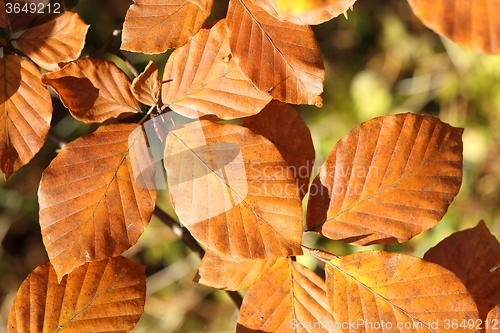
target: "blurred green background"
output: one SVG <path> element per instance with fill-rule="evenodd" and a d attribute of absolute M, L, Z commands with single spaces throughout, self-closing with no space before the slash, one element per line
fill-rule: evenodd
<path fill-rule="evenodd" d="M 323 108 L 296 106 L 311 129 L 317 154 L 315 171 L 320 166 L 337 141 L 360 123 L 374 117 L 392 113 L 411 112 L 436 116 L 455 127 L 464 127 L 464 175 L 461 189 L 442 221 L 435 227 L 404 244 L 384 247 L 389 250 L 422 256 L 425 251 L 455 231 L 473 227 L 483 218 L 496 238 L 500 236 L 499 194 L 500 190 L 500 57 L 480 55 L 461 48 L 424 27 L 412 13 L 405 0 L 358 0 L 347 21 L 343 16 L 313 28 L 322 50 L 326 71 Z M 135 262 L 147 265 L 148 291 L 144 315 L 133 332 L 234 332 L 238 312 L 225 293 L 192 282 L 199 260 L 164 224 L 154 219 L 137 244 L 125 254 Z M 33 269 L 48 260 L 42 243 L 38 221 L 37 189 L 42 172 L 56 154 L 57 146 L 49 140 L 32 162 L 20 170 L 7 181 L 0 180 L 0 332 L 4 332 L 11 303 L 20 284 Z M 101 47 L 114 29 L 120 26 L 131 1 L 107 1 L 81 0 L 74 9 L 91 25 L 83 55 L 88 55 Z M 74 120 L 54 95 L 53 132 L 69 141 L 96 128 Z M 368 249 L 350 246 L 308 234 L 303 241 L 306 245 L 317 246 L 340 255 Z M 151 58 L 162 69 L 168 57 L 168 53 L 154 56 L 126 53 L 138 69 L 142 70 Z M 224 17 L 228 1 L 217 0 L 210 21 Z M 99 55 L 115 62 L 130 74 L 123 61 L 107 51 Z M 159 206 L 173 213 L 168 204 L 168 194 L 164 190 L 159 196 Z M 300 260 L 315 270 L 316 262 L 305 255 Z M 110 45 L 116 50 L 119 46 L 119 38 Z"/>

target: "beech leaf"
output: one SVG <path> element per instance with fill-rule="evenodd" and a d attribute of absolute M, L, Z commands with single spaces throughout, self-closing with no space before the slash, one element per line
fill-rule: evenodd
<path fill-rule="evenodd" d="M 278 262 L 262 275 L 256 283 L 248 290 L 243 301 L 238 320 L 236 333 L 252 332 L 339 332 L 334 326 L 333 318 L 329 311 L 325 292 L 326 288 L 323 280 L 312 271 L 298 263 L 288 258 Z"/>
<path fill-rule="evenodd" d="M 485 329 L 485 333 L 498 333 L 500 330 L 500 304 L 498 304 L 488 313 L 486 321 L 484 325 Z"/>
<path fill-rule="evenodd" d="M 389 331 L 405 332 L 409 331 L 424 332 L 450 332 L 453 322 L 459 324 L 465 322 L 478 320 L 478 314 L 475 302 L 457 277 L 451 272 L 440 266 L 409 255 L 392 253 L 381 251 L 365 251 L 329 261 L 326 266 L 326 282 L 328 302 L 336 323 L 355 323 L 351 325 L 340 325 L 342 332 Z M 475 332 L 475 327 L 453 327 L 454 332 Z"/>
<path fill-rule="evenodd" d="M 410 113 L 379 117 L 361 124 L 339 141 L 330 153 L 311 186 L 307 215 L 307 225 L 309 230 L 319 232 L 327 237 L 358 245 L 399 243 L 410 239 L 439 222 L 460 188 L 462 171 L 462 129 L 454 128 L 433 117 L 416 115 Z"/>
<path fill-rule="evenodd" d="M 240 69 L 261 91 L 268 92 L 274 99 L 293 104 L 310 104 L 318 106 L 322 106 L 322 100 L 320 96 L 323 91 L 324 70 L 323 63 L 318 43 L 311 28 L 307 26 L 299 26 L 292 23 L 280 21 L 249 0 L 230 0 L 227 16 L 227 25 L 231 51 L 235 61 Z"/>
<path fill-rule="evenodd" d="M 131 87 L 131 91 L 136 99 L 143 104 L 151 106 L 156 105 L 160 90 L 161 84 L 159 77 L 158 71 L 158 67 L 150 60 L 149 63 L 141 74 L 133 80 Z"/>
<path fill-rule="evenodd" d="M 132 124 L 118 124 L 100 127 L 97 131 L 79 138 L 64 147 L 43 173 L 38 193 L 40 209 L 40 224 L 44 245 L 60 281 L 63 276 L 84 263 L 119 255 L 135 244 L 149 222 L 153 212 L 156 198 L 154 187 L 154 162 L 149 153 L 144 136 L 138 125 Z M 148 164 L 149 168 L 135 168 L 137 164 Z M 141 162 L 135 162 L 139 157 Z"/>
<path fill-rule="evenodd" d="M 44 74 L 42 80 L 44 84 L 49 85 L 59 94 L 63 103 L 75 118 L 85 123 L 96 122 L 103 122 L 111 119 L 128 117 L 140 112 L 140 106 L 138 102 L 131 93 L 130 88 L 131 83 L 127 75 L 112 62 L 103 59 L 91 58 L 81 58 L 67 64 L 61 69 L 50 73 Z"/>
<path fill-rule="evenodd" d="M 59 285 L 56 273 L 50 262 L 37 267 L 25 280 L 20 287 L 12 305 L 8 321 L 8 333 L 62 332 L 125 332 L 131 330 L 139 320 L 144 310 L 146 291 L 146 284 L 145 267 L 136 265 L 124 257 L 117 257 L 87 264 L 76 269 L 62 280 Z"/>
<path fill-rule="evenodd" d="M 274 144 L 281 154 L 291 169 L 296 180 L 300 193 L 301 199 L 303 199 L 308 190 L 311 174 L 315 159 L 315 151 L 310 131 L 306 124 L 297 111 L 288 104 L 274 100 L 255 116 L 247 117 L 243 119 L 242 125 L 252 130 L 254 133 L 262 135 Z"/>
<path fill-rule="evenodd" d="M 131 51 L 151 54 L 162 53 L 171 48 L 176 48 L 182 46 L 193 36 L 199 31 L 211 11 L 213 0 L 172 0 L 167 2 L 160 0 L 134 0 L 134 4 L 132 4 L 126 14 L 123 28 L 121 49 Z"/>
<path fill-rule="evenodd" d="M 45 17 L 34 26 L 25 31 L 17 40 L 17 44 L 18 48 L 39 66 L 47 70 L 55 70 L 59 69 L 58 63 L 68 62 L 78 58 L 84 46 L 86 33 L 89 27 L 80 17 L 79 14 L 72 12 L 65 12 L 60 15 L 49 15 Z"/>
<path fill-rule="evenodd" d="M 6 58 L 0 58 L 0 167 L 6 178 L 30 161 L 43 145 L 49 131 L 52 114 L 52 104 L 50 94 L 41 81 L 39 70 L 30 62 L 17 56 L 7 55 Z"/>
<path fill-rule="evenodd" d="M 219 289 L 228 290 L 241 290 L 251 287 L 260 276 L 275 263 L 276 258 L 266 259 L 254 259 L 240 258 L 224 255 L 214 250 L 208 249 L 200 263 L 197 274 L 194 281 L 204 285 Z"/>
<path fill-rule="evenodd" d="M 43 10 L 45 10 L 45 5 L 46 7 L 50 0 L 6 0 L 5 3 L 11 3 L 14 7 L 14 5 L 19 6 L 18 8 L 22 9 L 26 4 L 28 9 L 31 3 L 36 3 L 37 7 L 35 12 L 18 10 L 20 11 L 13 10 L 8 15 L 10 26 L 10 31 L 16 31 L 25 26 L 32 21 L 35 17 L 39 15 L 38 11 L 42 8 L 43 3 Z"/>
<path fill-rule="evenodd" d="M 166 65 L 163 77 L 165 83 L 162 92 L 162 100 L 164 104 L 168 104 L 171 109 L 184 116 L 192 118 L 196 118 L 211 114 L 215 115 L 220 119 L 231 119 L 243 117 L 255 114 L 261 110 L 272 100 L 271 96 L 258 90 L 246 76 L 241 73 L 233 59 L 231 53 L 226 35 L 225 20 L 221 20 L 210 29 L 203 29 L 186 44 L 173 52 Z"/>
<path fill-rule="evenodd" d="M 170 131 L 167 137 L 164 158 L 171 200 L 179 219 L 196 239 L 210 248 L 231 256 L 247 258 L 272 258 L 302 254 L 301 244 L 302 230 L 302 208 L 298 189 L 292 174 L 282 157 L 273 144 L 262 136 L 253 134 L 249 129 L 235 125 L 221 125 L 205 120 L 201 120 Z"/>

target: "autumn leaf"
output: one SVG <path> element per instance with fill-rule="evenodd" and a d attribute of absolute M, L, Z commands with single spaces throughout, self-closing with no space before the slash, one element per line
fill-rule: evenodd
<path fill-rule="evenodd" d="M 167 2 L 159 0 L 134 0 L 134 4 L 132 4 L 126 14 L 123 28 L 121 49 L 131 51 L 151 54 L 162 53 L 171 48 L 176 48 L 183 45 L 200 30 L 204 22 L 210 14 L 213 2 L 213 0 L 172 0 Z"/>
<path fill-rule="evenodd" d="M 265 93 L 258 90 L 246 76 L 241 73 L 233 59 L 226 36 L 225 20 L 221 20 L 210 29 L 202 29 L 189 43 L 174 51 L 167 62 L 163 76 L 164 86 L 162 93 L 162 101 L 179 114 L 192 118 L 197 118 L 206 115 L 215 115 L 220 119 L 231 119 L 249 116 L 257 113 L 261 110 L 271 101 L 272 97 Z"/>
<path fill-rule="evenodd" d="M 0 28 L 5 28 L 9 25 L 8 18 L 5 8 L 5 0 L 0 0 Z M 3 37 L 2 40 L 3 42 Z"/>
<path fill-rule="evenodd" d="M 224 255 L 216 251 L 208 249 L 200 263 L 197 274 L 194 281 L 204 285 L 219 289 L 236 291 L 251 287 L 260 276 L 275 263 L 276 258 L 266 259 L 254 259 L 240 258 Z"/>
<path fill-rule="evenodd" d="M 323 23 L 347 11 L 357 0 L 302 0 L 298 1 L 278 0 L 254 0 L 255 3 L 264 9 L 271 15 L 282 21 L 286 21 L 300 25 L 315 25 Z"/>
<path fill-rule="evenodd" d="M 322 106 L 322 100 L 320 96 L 323 91 L 324 69 L 319 46 L 310 27 L 306 26 L 299 26 L 292 23 L 279 21 L 251 1 L 245 0 L 230 0 L 227 18 L 227 25 L 231 51 L 233 58 L 240 69 L 261 91 L 268 92 L 274 99 L 293 104 L 310 104 L 318 106 Z"/>
<path fill-rule="evenodd" d="M 45 10 L 45 6 L 49 3 L 50 0 L 6 0 L 5 3 L 12 3 L 12 11 L 8 16 L 10 24 L 10 31 L 16 31 L 30 23 L 33 19 L 39 15 L 38 10 L 42 8 Z M 33 2 L 37 7 L 35 12 L 27 11 L 21 11 L 24 7 L 28 8 Z M 19 6 L 19 11 L 14 10 L 14 6 Z"/>
<path fill-rule="evenodd" d="M 366 251 L 331 260 L 326 266 L 326 282 L 328 302 L 336 323 L 356 323 L 352 325 L 339 325 L 343 332 L 390 331 L 451 332 L 452 321 L 458 323 L 478 320 L 478 314 L 475 302 L 460 281 L 453 273 L 442 267 L 413 256 L 382 251 Z M 452 330 L 458 332 L 475 332 L 474 327 L 463 326 Z"/>
<path fill-rule="evenodd" d="M 56 273 L 50 262 L 37 267 L 26 279 L 19 289 L 11 309 L 8 321 L 8 333 L 60 332 L 124 332 L 133 328 L 143 313 L 146 293 L 146 284 L 145 267 L 136 265 L 126 258 L 116 257 L 86 264 L 76 269 L 70 275 L 66 275 L 59 285 Z"/>
<path fill-rule="evenodd" d="M 242 125 L 252 130 L 254 133 L 262 135 L 274 144 L 281 154 L 291 169 L 296 180 L 300 193 L 301 199 L 303 199 L 308 190 L 311 174 L 315 159 L 315 152 L 310 131 L 306 124 L 297 111 L 288 104 L 274 100 L 255 116 L 247 117 L 243 119 Z"/>
<path fill-rule="evenodd" d="M 130 88 L 131 83 L 127 75 L 112 62 L 103 59 L 89 58 L 82 58 L 65 65 L 62 69 L 48 73 L 43 75 L 42 80 L 44 84 L 49 85 L 59 94 L 63 103 L 75 118 L 85 123 L 96 122 L 103 122 L 111 119 L 128 117 L 140 112 L 140 105 L 131 93 Z"/>
<path fill-rule="evenodd" d="M 17 40 L 17 45 L 19 49 L 39 66 L 47 70 L 55 70 L 59 69 L 58 63 L 68 62 L 78 58 L 84 46 L 85 40 L 85 36 L 89 27 L 80 17 L 77 13 L 71 12 L 65 12 L 60 15 L 48 15 L 41 20 L 34 26 L 25 31 Z"/>
<path fill-rule="evenodd" d="M 479 313 L 483 323 L 490 310 L 500 303 L 500 262 L 500 243 L 490 232 L 482 220 L 476 227 L 455 233 L 442 241 L 437 245 L 429 250 L 424 256 L 424 260 L 436 263 L 448 269 L 456 274 L 460 279 L 474 299 L 478 307 Z"/>
<path fill-rule="evenodd" d="M 298 263 L 287 258 L 274 264 L 246 293 L 240 312 L 236 333 L 252 332 L 338 332 L 334 325 L 333 318 L 329 311 L 325 292 L 326 288 L 323 280 L 312 271 Z"/>
<path fill-rule="evenodd" d="M 292 174 L 279 152 L 271 142 L 243 127 L 235 125 L 222 125 L 204 120 L 187 124 L 180 128 L 172 129 L 167 136 L 164 158 L 171 200 L 179 219 L 197 240 L 209 247 L 227 255 L 246 258 L 272 258 L 302 254 L 301 246 L 302 228 L 302 210 L 299 192 Z"/>
<path fill-rule="evenodd" d="M 63 276 L 82 264 L 119 255 L 135 244 L 149 222 L 153 213 L 156 197 L 154 186 L 154 162 L 149 153 L 144 136 L 138 125 L 132 124 L 118 124 L 101 127 L 93 133 L 85 135 L 66 145 L 43 173 L 38 193 L 40 209 L 40 225 L 44 243 L 51 262 L 60 280 Z M 139 173 L 134 173 L 134 165 L 146 163 L 150 168 L 135 168 Z M 144 159 L 139 162 L 134 161 L 138 158 Z"/>
<path fill-rule="evenodd" d="M 50 94 L 40 79 L 40 72 L 34 65 L 27 60 L 16 56 L 8 55 L 4 58 L 0 58 L 0 167 L 6 178 L 30 161 L 43 145 L 49 131 L 52 114 L 52 105 Z"/>
<path fill-rule="evenodd" d="M 500 304 L 499 304 L 489 311 L 486 321 L 484 322 L 485 332 L 486 333 L 498 333 L 500 329 Z"/>
<path fill-rule="evenodd" d="M 435 1 L 427 0 L 408 0 L 409 3 L 414 13 L 425 25 L 436 33 L 441 34 L 462 46 L 469 48 L 477 52 L 495 54 L 500 53 L 500 21 L 497 14 L 500 13 L 500 1 L 475 0 L 439 0 Z"/>
<path fill-rule="evenodd" d="M 376 244 L 387 244 L 404 242 L 439 222 L 460 188 L 462 171 L 462 129 L 454 128 L 433 117 L 416 115 L 408 113 L 375 118 L 360 125 L 339 141 L 330 153 L 311 186 L 307 215 L 307 225 L 309 230 L 319 232 L 327 237 L 358 245 Z"/>
<path fill-rule="evenodd" d="M 158 72 L 158 67 L 150 60 L 149 63 L 141 74 L 133 80 L 131 87 L 131 91 L 135 98 L 140 102 L 146 105 L 152 106 L 156 104 L 159 96 L 161 85 Z"/>

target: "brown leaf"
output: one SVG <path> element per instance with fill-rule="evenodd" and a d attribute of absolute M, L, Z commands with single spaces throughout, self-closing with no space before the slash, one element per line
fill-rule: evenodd
<path fill-rule="evenodd" d="M 265 10 L 271 15 L 282 21 L 286 21 L 300 25 L 317 25 L 330 20 L 335 17 L 347 11 L 357 0 L 305 0 L 299 1 L 277 0 L 255 0 L 254 2 Z"/>
<path fill-rule="evenodd" d="M 199 266 L 197 274 L 193 281 L 214 288 L 228 290 L 241 290 L 251 287 L 260 276 L 275 263 L 276 258 L 266 259 L 254 259 L 238 258 L 222 254 L 216 251 L 208 249 L 205 254 Z"/>
<path fill-rule="evenodd" d="M 255 114 L 264 108 L 266 104 L 270 102 L 272 98 L 267 94 L 258 90 L 246 76 L 241 73 L 233 60 L 226 35 L 225 21 L 221 20 L 210 29 L 203 29 L 187 44 L 173 52 L 166 65 L 163 77 L 164 82 L 172 80 L 164 85 L 162 92 L 163 103 L 168 104 L 171 109 L 184 116 L 192 118 L 197 118 L 206 115 L 215 115 L 220 119 L 231 119 L 243 117 Z"/>
<path fill-rule="evenodd" d="M 84 46 L 86 33 L 89 27 L 80 17 L 77 13 L 71 12 L 65 12 L 60 15 L 49 15 L 45 17 L 34 26 L 25 31 L 17 40 L 17 45 L 19 49 L 38 65 L 44 69 L 49 70 L 55 70 L 59 69 L 58 63 L 67 62 L 74 60 L 78 58 Z"/>
<path fill-rule="evenodd" d="M 471 49 L 477 52 L 495 54 L 500 53 L 500 21 L 497 14 L 500 13 L 500 1 L 476 0 L 409 0 L 410 5 L 415 15 L 429 28 L 435 32 L 443 35 L 460 45 Z"/>
<path fill-rule="evenodd" d="M 139 320 L 144 310 L 146 291 L 146 284 L 145 267 L 136 265 L 124 257 L 116 257 L 101 261 L 87 264 L 76 269 L 62 280 L 59 285 L 56 273 L 51 264 L 47 263 L 36 268 L 26 279 L 20 287 L 11 309 L 8 322 L 8 333 L 62 332 L 125 332 L 131 330 Z"/>
<path fill-rule="evenodd" d="M 52 114 L 52 106 L 50 94 L 41 81 L 39 70 L 30 62 L 17 56 L 7 55 L 7 58 L 0 58 L 0 168 L 7 178 L 21 167 L 30 161 L 43 145 L 49 131 Z"/>
<path fill-rule="evenodd" d="M 253 134 L 249 129 L 235 125 L 221 125 L 205 120 L 188 124 L 180 128 L 171 130 L 166 141 L 164 160 L 172 203 L 180 220 L 197 240 L 211 248 L 228 255 L 247 258 L 272 258 L 302 254 L 301 244 L 302 230 L 302 208 L 298 189 L 292 174 L 278 151 L 273 144 L 262 136 Z"/>
<path fill-rule="evenodd" d="M 8 25 L 8 17 L 5 8 L 5 0 L 0 0 L 0 28 L 6 28 Z M 2 40 L 3 42 L 3 37 Z"/>
<path fill-rule="evenodd" d="M 144 136 L 138 125 L 132 124 L 117 124 L 101 127 L 93 133 L 81 137 L 65 146 L 43 173 L 38 193 L 40 208 L 40 225 L 44 243 L 50 259 L 60 279 L 75 268 L 87 262 L 96 261 L 121 254 L 135 243 L 149 222 L 153 212 L 156 196 L 154 188 L 154 162 L 149 153 Z M 149 165 L 149 169 L 135 167 L 144 164 Z M 136 163 L 137 158 L 143 159 Z"/>
<path fill-rule="evenodd" d="M 193 36 L 199 31 L 211 11 L 213 0 L 172 0 L 167 2 L 159 0 L 134 0 L 134 4 L 132 4 L 126 14 L 122 35 L 122 40 L 121 49 L 131 51 L 151 54 L 162 53 L 171 48 L 176 48 L 182 46 Z"/>
<path fill-rule="evenodd" d="M 262 135 L 274 144 L 290 167 L 293 173 L 300 191 L 301 199 L 303 199 L 308 190 L 311 174 L 315 159 L 315 152 L 310 131 L 306 124 L 297 111 L 288 104 L 273 100 L 261 112 L 254 116 L 243 119 L 242 125 L 252 130 L 254 133 Z"/>
<path fill-rule="evenodd" d="M 326 282 L 328 302 L 336 323 L 355 323 L 351 326 L 341 324 L 342 332 L 383 332 L 390 331 L 405 332 L 409 331 L 420 332 L 451 332 L 452 322 L 473 321 L 479 320 L 476 305 L 464 286 L 453 273 L 440 266 L 409 255 L 399 254 L 382 251 L 366 251 L 332 260 L 326 264 Z M 452 332 L 475 332 L 474 327 L 459 327 Z"/>
<path fill-rule="evenodd" d="M 500 330 L 500 304 L 496 305 L 491 311 L 489 311 L 486 321 L 484 322 L 485 332 L 488 333 L 498 333 Z M 476 328 L 480 328 L 478 327 L 476 326 Z"/>
<path fill-rule="evenodd" d="M 318 106 L 322 106 L 322 100 L 320 96 L 323 91 L 324 69 L 319 46 L 310 27 L 306 26 L 299 26 L 292 23 L 280 21 L 270 15 L 261 8 L 248 0 L 230 0 L 227 18 L 228 33 L 232 55 L 241 71 L 262 91 L 268 92 L 274 99 L 293 104 L 312 104 Z"/>
<path fill-rule="evenodd" d="M 358 126 L 338 142 L 327 158 L 318 175 L 311 185 L 307 216 L 307 229 L 319 232 L 327 237 L 358 245 L 376 244 L 388 244 L 406 241 L 439 222 L 460 188 L 462 171 L 462 129 L 454 128 L 433 117 L 416 115 L 408 113 L 375 118 Z"/>
<path fill-rule="evenodd" d="M 122 118 L 134 115 L 140 111 L 140 105 L 131 93 L 130 88 L 131 83 L 127 75 L 112 62 L 103 59 L 89 58 L 82 58 L 65 65 L 62 69 L 43 75 L 42 80 L 44 84 L 49 85 L 59 94 L 63 103 L 75 118 L 85 123 L 96 122 L 102 122 L 116 118 Z"/>
<path fill-rule="evenodd" d="M 482 221 L 474 228 L 455 233 L 442 241 L 437 245 L 429 250 L 424 256 L 424 260 L 436 263 L 454 272 L 460 279 L 477 303 L 480 316 L 484 322 L 490 310 L 500 303 L 500 262 L 500 244 L 497 240 L 490 232 L 484 222 Z"/>
<path fill-rule="evenodd" d="M 237 333 L 252 332 L 338 332 L 334 326 L 333 318 L 329 312 L 325 291 L 326 290 L 324 281 L 312 271 L 298 263 L 287 258 L 278 262 L 265 273 L 261 277 L 247 292 L 243 302 L 238 320 Z"/>
<path fill-rule="evenodd" d="M 161 84 L 158 73 L 158 67 L 150 60 L 149 63 L 141 74 L 133 80 L 131 87 L 132 93 L 137 100 L 143 104 L 151 106 L 156 105 L 158 97 L 160 92 Z"/>
<path fill-rule="evenodd" d="M 50 0 L 6 0 L 4 4 L 11 3 L 12 5 L 12 10 L 10 14 L 8 14 L 10 25 L 10 30 L 14 31 L 18 30 L 26 25 L 32 21 L 35 17 L 39 15 L 39 11 L 43 12 Z M 21 9 L 25 8 L 30 9 L 30 5 L 35 3 L 36 7 L 36 12 L 31 12 L 30 10 L 26 11 L 22 11 Z M 17 12 L 16 8 L 19 8 L 19 11 Z"/>

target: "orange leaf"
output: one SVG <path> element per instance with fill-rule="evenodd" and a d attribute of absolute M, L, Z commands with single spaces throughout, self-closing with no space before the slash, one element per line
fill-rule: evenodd
<path fill-rule="evenodd" d="M 36 268 L 26 279 L 20 287 L 11 309 L 8 322 L 8 333 L 62 332 L 123 332 L 133 329 L 143 313 L 146 293 L 146 284 L 145 267 L 136 265 L 126 258 L 117 257 L 87 264 L 76 269 L 62 280 L 59 285 L 56 273 L 51 264 L 47 263 Z"/>
<path fill-rule="evenodd" d="M 6 28 L 8 25 L 8 17 L 5 8 L 5 0 L 0 0 L 0 28 Z M 2 40 L 3 42 L 3 37 Z"/>
<path fill-rule="evenodd" d="M 51 86 L 60 96 L 63 103 L 75 118 L 85 123 L 96 122 L 103 122 L 111 119 L 131 116 L 140 111 L 140 105 L 130 91 L 130 81 L 126 74 L 112 62 L 107 60 L 90 58 L 82 58 L 65 65 L 62 69 L 43 75 L 42 79 L 43 83 Z"/>
<path fill-rule="evenodd" d="M 334 327 L 333 318 L 329 312 L 325 291 L 325 282 L 312 271 L 298 263 L 287 258 L 273 265 L 247 292 L 243 302 L 238 320 L 237 333 L 252 332 L 339 332 Z"/>
<path fill-rule="evenodd" d="M 262 135 L 274 144 L 290 167 L 293 173 L 300 191 L 301 199 L 303 199 L 308 190 L 310 179 L 315 158 L 315 152 L 310 131 L 306 124 L 297 111 L 288 104 L 273 100 L 261 112 L 254 116 L 243 119 L 242 125 L 252 130 L 254 133 Z"/>
<path fill-rule="evenodd" d="M 196 276 L 193 281 L 214 288 L 228 290 L 241 290 L 251 287 L 260 276 L 275 263 L 276 258 L 266 259 L 255 259 L 237 258 L 222 254 L 216 251 L 208 249 L 201 262 Z"/>
<path fill-rule="evenodd" d="M 193 122 L 171 131 L 167 137 L 164 158 L 171 200 L 179 219 L 200 242 L 222 253 L 237 257 L 252 258 L 271 258 L 302 254 L 301 244 L 302 230 L 302 208 L 298 189 L 292 174 L 275 146 L 262 136 L 253 134 L 249 129 L 235 125 L 222 125 L 205 120 L 198 122 Z"/>
<path fill-rule="evenodd" d="M 477 52 L 495 54 L 500 53 L 500 21 L 497 14 L 500 13 L 500 1 L 478 0 L 408 0 L 411 7 L 414 13 L 425 25 L 436 33 L 441 34 L 462 46 L 469 48 Z"/>
<path fill-rule="evenodd" d="M 89 27 L 80 17 L 77 13 L 71 12 L 66 12 L 60 15 L 49 15 L 45 17 L 34 26 L 25 31 L 17 40 L 17 45 L 20 50 L 34 61 L 38 65 L 44 69 L 49 70 L 55 70 L 59 69 L 58 63 L 71 61 L 78 58 L 84 46 L 85 36 Z"/>
<path fill-rule="evenodd" d="M 0 58 L 0 168 L 7 178 L 21 167 L 30 161 L 43 145 L 49 131 L 52 114 L 52 106 L 50 94 L 41 81 L 39 71 L 33 64 L 26 60 L 16 56 L 7 55 L 7 58 Z"/>
<path fill-rule="evenodd" d="M 409 255 L 391 253 L 382 251 L 366 251 L 332 260 L 326 264 L 326 282 L 328 302 L 336 323 L 353 323 L 353 325 L 339 325 L 343 332 L 391 331 L 404 332 L 451 332 L 453 322 L 458 323 L 479 320 L 476 305 L 464 286 L 453 273 L 440 266 Z M 475 332 L 474 327 L 453 327 L 453 332 Z"/>
<path fill-rule="evenodd" d="M 132 93 L 137 100 L 143 104 L 151 106 L 156 105 L 160 90 L 161 84 L 158 73 L 158 67 L 150 60 L 149 63 L 141 74 L 133 80 L 131 87 Z"/>
<path fill-rule="evenodd" d="M 300 25 L 316 25 L 328 21 L 337 16 L 347 11 L 357 0 L 305 0 L 299 1 L 277 0 L 256 0 L 255 3 L 266 10 L 271 15 L 282 21 L 286 21 Z"/>
<path fill-rule="evenodd" d="M 130 124 L 118 124 L 101 127 L 93 133 L 80 137 L 64 147 L 43 173 L 38 193 L 40 208 L 40 224 L 44 243 L 50 259 L 60 279 L 75 268 L 87 262 L 97 261 L 113 256 L 118 256 L 134 244 L 148 224 L 153 213 L 156 196 L 156 191 L 146 189 L 154 187 L 154 162 L 149 153 L 144 136 L 138 125 Z M 135 167 L 147 163 L 150 169 Z M 140 157 L 141 162 L 135 162 Z"/>
<path fill-rule="evenodd" d="M 360 125 L 338 142 L 327 158 L 318 175 L 311 185 L 307 216 L 307 225 L 310 230 L 319 232 L 327 237 L 358 245 L 376 244 L 387 244 L 403 242 L 432 227 L 440 220 L 460 188 L 462 171 L 462 129 L 454 128 L 433 117 L 416 115 L 408 113 L 381 117 L 373 119 Z"/>
<path fill-rule="evenodd" d="M 45 6 L 49 3 L 50 0 L 6 0 L 4 4 L 10 3 L 12 4 L 11 11 L 8 15 L 10 24 L 10 30 L 15 31 L 25 26 L 32 21 L 35 17 L 39 15 L 39 11 L 42 12 L 45 10 Z M 21 9 L 25 8 L 26 5 L 28 9 L 32 3 L 36 4 L 36 12 L 31 12 L 30 10 L 26 11 L 22 11 Z M 16 10 L 17 7 L 19 10 Z"/>
<path fill-rule="evenodd" d="M 496 306 L 488 313 L 487 318 L 484 325 L 485 327 L 485 332 L 488 333 L 498 333 L 500 330 L 500 304 Z M 488 283 L 490 282 L 489 280 Z"/>
<path fill-rule="evenodd" d="M 167 62 L 163 77 L 164 82 L 168 80 L 173 80 L 165 84 L 162 93 L 162 99 L 164 103 L 169 105 L 171 109 L 186 117 L 197 118 L 207 114 L 214 114 L 220 119 L 231 119 L 243 117 L 255 114 L 264 108 L 272 99 L 269 95 L 256 89 L 250 80 L 240 72 L 232 58 L 228 40 L 226 34 L 225 21 L 221 20 L 210 29 L 202 29 L 189 43 L 174 51 Z"/>
<path fill-rule="evenodd" d="M 240 70 L 262 91 L 269 92 L 274 99 L 293 104 L 310 104 L 321 106 L 322 102 L 320 95 L 323 91 L 324 69 L 319 46 L 310 27 L 306 26 L 299 26 L 292 23 L 280 21 L 270 15 L 258 6 L 247 0 L 230 0 L 227 18 L 228 33 L 232 54 Z"/>
<path fill-rule="evenodd" d="M 477 303 L 481 319 L 485 320 L 490 310 L 500 303 L 500 265 L 500 244 L 495 237 L 491 234 L 483 221 L 482 221 L 474 228 L 455 233 L 442 241 L 437 245 L 429 250 L 424 256 L 424 260 L 436 263 L 454 272 L 461 280 Z"/>
<path fill-rule="evenodd" d="M 189 39 L 199 31 L 211 11 L 213 0 L 172 0 L 167 2 L 159 0 L 134 0 L 135 4 L 131 5 L 126 14 L 122 35 L 122 42 L 121 49 L 131 51 L 151 54 L 162 53 L 170 48 L 179 47 L 186 43 Z"/>

